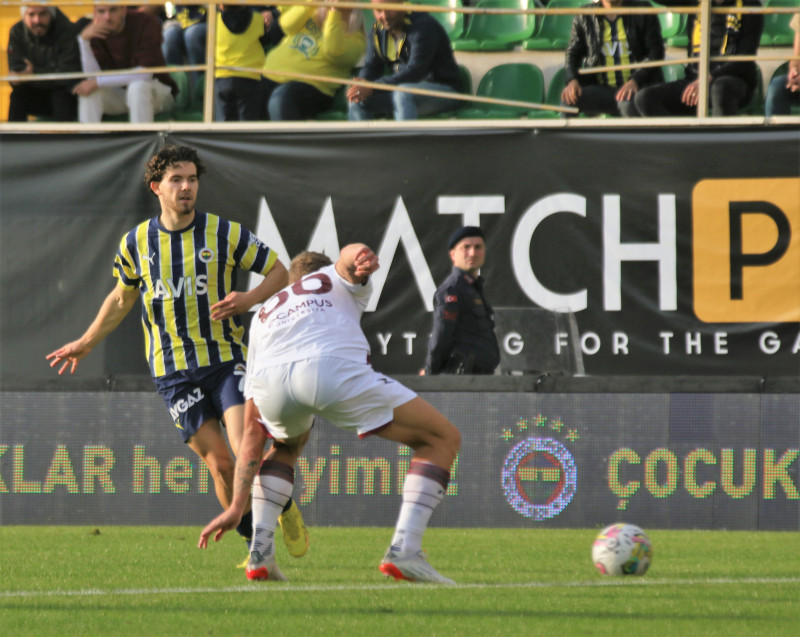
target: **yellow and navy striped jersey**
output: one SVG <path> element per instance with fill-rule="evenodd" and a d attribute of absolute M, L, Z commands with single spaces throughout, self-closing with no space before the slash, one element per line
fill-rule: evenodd
<path fill-rule="evenodd" d="M 603 27 L 603 52 L 605 59 L 605 65 L 610 66 L 628 65 L 632 62 L 630 49 L 623 21 L 620 16 L 613 21 L 606 19 L 601 20 Z M 631 78 L 632 73 L 630 69 L 609 71 L 600 77 L 601 82 L 609 86 L 620 88 Z"/>
<path fill-rule="evenodd" d="M 236 288 L 236 268 L 266 275 L 277 259 L 277 254 L 241 225 L 198 210 L 191 225 L 181 231 L 168 231 L 162 226 L 157 217 L 141 223 L 122 238 L 115 258 L 114 273 L 119 285 L 129 289 L 139 289 L 142 302 L 142 323 L 144 328 L 146 353 L 153 377 L 159 377 L 180 370 L 202 367 L 234 360 L 245 362 L 244 325 L 240 315 L 220 321 L 210 319 L 211 307 Z"/>

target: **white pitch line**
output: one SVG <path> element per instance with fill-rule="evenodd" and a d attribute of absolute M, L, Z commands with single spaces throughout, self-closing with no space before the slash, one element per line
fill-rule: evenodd
<path fill-rule="evenodd" d="M 647 579 L 646 578 L 612 578 L 589 582 L 539 582 L 486 584 L 488 583 L 456 584 L 455 586 L 421 585 L 406 583 L 396 584 L 388 581 L 385 585 L 366 584 L 358 585 L 287 585 L 272 583 L 215 588 L 207 587 L 187 588 L 113 589 L 106 590 L 92 589 L 65 591 L 0 591 L 0 598 L 75 597 L 102 596 L 167 595 L 269 592 L 275 594 L 281 593 L 314 592 L 383 591 L 411 590 L 415 588 L 456 590 L 481 589 L 558 588 L 584 588 L 618 586 L 716 585 L 767 584 L 800 584 L 800 577 L 776 578 L 746 578 L 742 579 L 728 578 L 692 579 Z"/>

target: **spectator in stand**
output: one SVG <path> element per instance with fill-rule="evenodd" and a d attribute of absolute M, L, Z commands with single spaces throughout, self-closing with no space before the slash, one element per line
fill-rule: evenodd
<path fill-rule="evenodd" d="M 375 21 L 368 43 L 364 66 L 359 75 L 360 79 L 397 87 L 432 90 L 448 93 L 458 93 L 464 90 L 457 64 L 452 51 L 450 39 L 442 26 L 430 14 L 398 10 L 374 9 Z M 353 85 L 348 89 L 349 119 L 356 121 L 373 119 L 377 116 L 387 116 L 399 120 L 413 120 L 457 108 L 460 102 L 454 99 L 415 94 L 409 92 L 382 90 Z M 393 0 L 374 0 L 380 4 Z"/>
<path fill-rule="evenodd" d="M 733 116 L 751 100 L 759 78 L 755 62 L 724 61 L 720 62 L 710 62 L 708 91 L 712 116 Z M 696 114 L 699 100 L 699 72 L 697 63 L 691 63 L 685 66 L 685 78 L 644 89 L 637 94 L 634 103 L 642 116 L 687 116 Z M 763 14 L 733 12 L 729 14 L 712 13 L 710 28 L 710 52 L 712 56 L 725 55 L 756 55 L 764 24 Z M 689 14 L 687 26 L 689 37 L 687 57 L 699 57 L 701 22 L 698 14 Z M 761 7 L 759 0 L 712 0 L 712 7 Z M 665 5 L 688 5 L 686 0 L 662 0 Z"/>
<path fill-rule="evenodd" d="M 78 39 L 83 70 L 88 72 L 138 68 L 161 67 L 166 66 L 161 47 L 161 27 L 157 18 L 151 14 L 116 5 L 94 5 L 93 18 L 83 18 L 76 23 L 81 32 Z M 104 114 L 129 114 L 132 123 L 152 122 L 156 114 L 172 108 L 178 88 L 168 73 L 140 73 L 102 76 L 89 78 L 76 85 L 73 91 L 78 97 L 79 122 L 84 123 L 100 122 Z"/>
<path fill-rule="evenodd" d="M 284 7 L 280 17 L 279 24 L 285 35 L 282 41 L 268 53 L 264 67 L 267 84 L 267 110 L 270 121 L 292 121 L 312 119 L 332 106 L 336 92 L 340 88 L 340 84 L 313 79 L 295 79 L 286 76 L 271 74 L 270 71 L 300 73 L 322 77 L 346 79 L 363 55 L 366 47 L 361 10 L 345 9 L 337 6 L 323 7 L 297 5 Z"/>
<path fill-rule="evenodd" d="M 619 7 L 651 7 L 649 3 L 642 0 L 601 0 L 584 6 L 591 7 L 601 6 L 612 11 L 602 15 L 575 15 L 566 54 L 566 84 L 561 96 L 562 106 L 578 106 L 581 113 L 619 115 L 631 117 L 640 115 L 632 102 L 636 94 L 644 87 L 663 81 L 663 74 L 660 68 L 624 69 L 599 73 L 579 75 L 579 68 L 612 66 L 664 59 L 665 53 L 660 24 L 655 14 L 614 14 L 613 9 Z"/>
<path fill-rule="evenodd" d="M 215 74 L 215 117 L 217 121 L 253 121 L 263 119 L 264 102 L 266 91 L 266 82 L 260 72 L 237 71 L 218 67 L 234 67 L 262 69 L 265 59 L 265 46 L 268 42 L 264 17 L 257 9 L 243 5 L 221 5 L 217 18 L 215 59 L 217 67 Z"/>
<path fill-rule="evenodd" d="M 75 26 L 58 8 L 39 5 L 21 6 L 22 20 L 13 25 L 9 32 L 8 63 L 10 75 L 25 76 L 39 74 L 80 72 L 81 68 Z M 48 117 L 55 121 L 75 121 L 77 117 L 77 101 L 71 90 L 77 81 L 72 80 L 32 81 L 12 81 L 8 118 L 8 122 L 26 122 L 29 115 Z"/>
<path fill-rule="evenodd" d="M 773 78 L 768 88 L 765 107 L 765 116 L 782 115 L 791 115 L 791 104 L 800 104 L 800 60 L 794 59 L 789 62 L 788 74 Z M 795 32 L 793 46 L 793 56 L 800 56 L 800 13 L 793 15 L 790 25 Z"/>
<path fill-rule="evenodd" d="M 163 26 L 163 43 L 162 47 L 165 60 L 168 65 L 180 65 L 187 64 L 191 65 L 204 64 L 206 60 L 206 37 L 207 33 L 206 10 L 205 5 L 177 5 L 167 4 L 165 12 L 167 19 Z M 202 75 L 202 71 L 194 71 L 190 74 L 195 80 Z"/>

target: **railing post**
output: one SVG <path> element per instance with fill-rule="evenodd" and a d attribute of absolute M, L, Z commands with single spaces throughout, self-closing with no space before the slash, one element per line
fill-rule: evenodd
<path fill-rule="evenodd" d="M 203 121 L 211 124 L 214 120 L 213 110 L 214 100 L 215 64 L 216 44 L 217 4 L 209 3 L 207 11 L 206 65 L 206 74 L 204 86 L 203 115 Z"/>
<path fill-rule="evenodd" d="M 698 93 L 698 110 L 697 115 L 700 119 L 708 117 L 708 107 L 709 75 L 710 71 L 709 67 L 711 24 L 712 17 L 711 10 L 711 4 L 712 0 L 701 0 L 700 12 L 695 19 L 700 19 L 700 50 L 698 58 L 698 78 L 699 82 Z M 690 40 L 692 37 L 692 33 L 688 34 Z"/>

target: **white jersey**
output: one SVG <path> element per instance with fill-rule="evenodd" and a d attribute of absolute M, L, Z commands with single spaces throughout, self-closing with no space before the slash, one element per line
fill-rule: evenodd
<path fill-rule="evenodd" d="M 341 278 L 333 265 L 329 265 L 286 287 L 265 302 L 253 317 L 249 337 L 247 368 L 247 379 L 261 377 L 269 367 L 323 356 L 341 358 L 362 363 L 367 363 L 370 347 L 360 325 L 360 320 L 372 290 L 371 284 L 352 284 Z"/>

